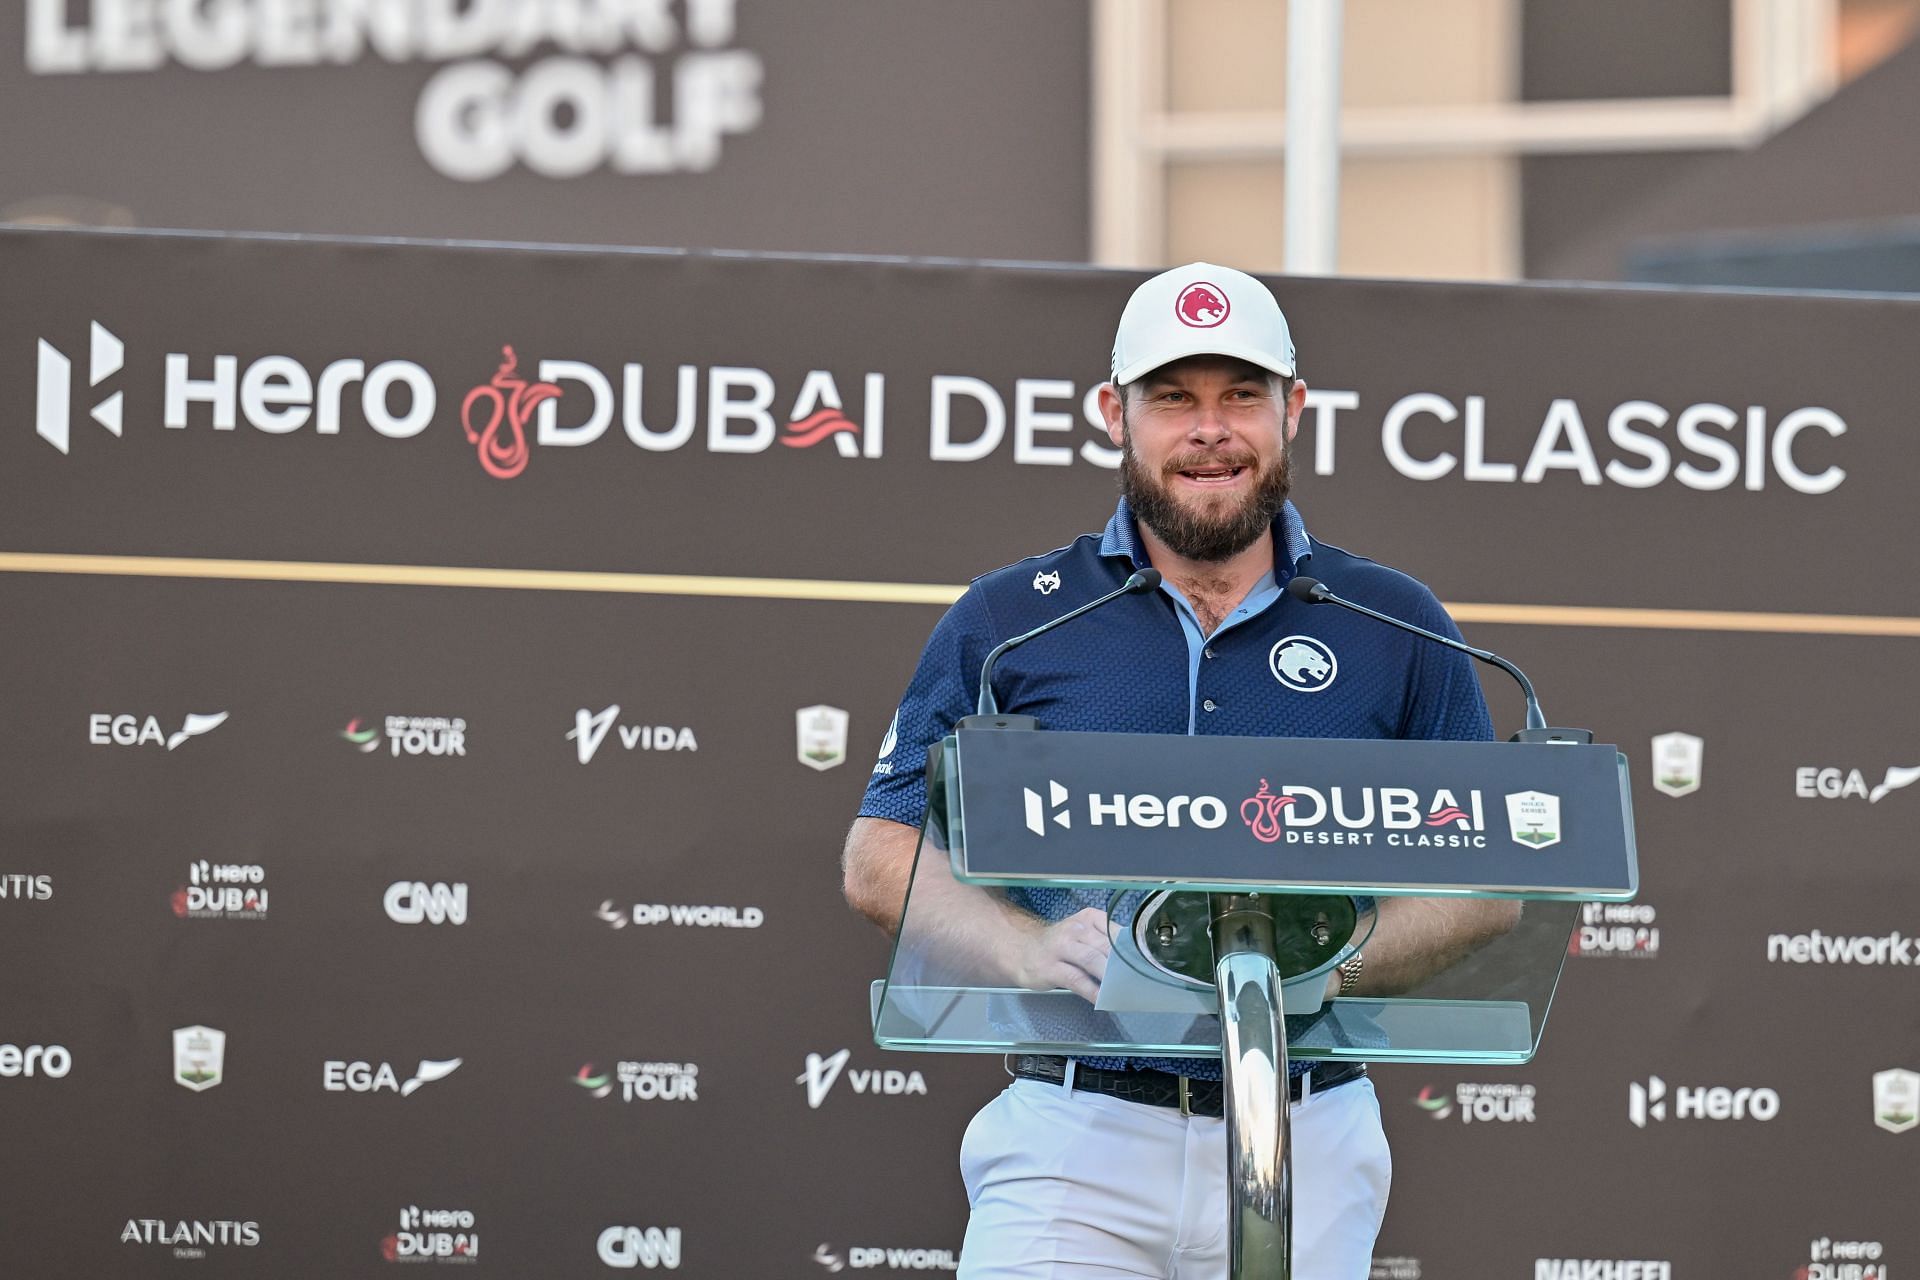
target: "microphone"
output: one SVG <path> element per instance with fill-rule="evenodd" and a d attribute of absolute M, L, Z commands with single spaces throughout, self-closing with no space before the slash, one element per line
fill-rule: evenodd
<path fill-rule="evenodd" d="M 1381 612 L 1339 596 L 1316 578 L 1296 575 L 1285 588 L 1296 599 L 1307 604 L 1334 604 L 1466 654 L 1503 670 L 1518 682 L 1526 699 L 1526 728 L 1509 740 L 1519 742 L 1592 743 L 1591 730 L 1549 728 L 1531 682 L 1518 666 L 1496 654 Z"/>
<path fill-rule="evenodd" d="M 999 709 L 991 688 L 991 674 L 996 663 L 1005 653 L 1114 600 L 1126 595 L 1147 593 L 1157 589 L 1163 580 L 1159 570 L 1150 567 L 1137 570 L 1120 587 L 1036 628 L 1003 641 L 990 652 L 983 664 L 980 675 L 976 715 L 980 717 L 997 717 Z"/>

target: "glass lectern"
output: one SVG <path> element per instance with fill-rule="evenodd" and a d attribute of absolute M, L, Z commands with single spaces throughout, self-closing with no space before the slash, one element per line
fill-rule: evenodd
<path fill-rule="evenodd" d="M 896 1050 L 1221 1058 L 1233 1201 L 1230 1250 L 1233 1276 L 1288 1276 L 1291 1189 L 1285 1099 L 1288 1059 L 1508 1064 L 1529 1061 L 1539 1044 L 1581 901 L 1631 899 L 1638 882 L 1626 764 L 1615 748 L 1570 740 L 1513 743 L 1304 740 L 1032 731 L 1009 718 L 1008 728 L 963 726 L 929 755 L 928 808 L 887 979 L 873 986 L 874 1041 Z M 1525 902 L 1513 928 L 1402 991 L 1337 997 L 1337 965 L 1373 940 L 1380 899 L 1397 895 L 1514 898 Z M 1030 990 L 1014 967 L 1015 940 L 1049 920 L 1090 911 L 1106 936 L 1104 979 L 1072 989 Z"/>

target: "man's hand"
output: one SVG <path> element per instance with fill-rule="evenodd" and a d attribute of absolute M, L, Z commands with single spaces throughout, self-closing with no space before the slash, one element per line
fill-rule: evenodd
<path fill-rule="evenodd" d="M 1093 1004 L 1107 966 L 1111 948 L 1105 911 L 1091 906 L 1028 935 L 1020 945 L 1012 965 L 1014 984 L 1029 990 L 1071 990 Z"/>

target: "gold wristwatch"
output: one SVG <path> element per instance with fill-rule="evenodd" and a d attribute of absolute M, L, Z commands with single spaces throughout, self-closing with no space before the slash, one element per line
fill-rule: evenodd
<path fill-rule="evenodd" d="M 1363 952 L 1355 951 L 1335 967 L 1340 979 L 1338 996 L 1350 996 L 1358 986 L 1364 966 Z"/>

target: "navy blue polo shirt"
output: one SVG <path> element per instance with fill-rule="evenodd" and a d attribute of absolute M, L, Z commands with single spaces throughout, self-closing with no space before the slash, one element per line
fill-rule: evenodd
<path fill-rule="evenodd" d="M 1302 603 L 1284 592 L 1296 574 L 1311 574 L 1348 599 L 1449 636 L 1460 634 L 1429 588 L 1403 573 L 1311 538 L 1290 501 L 1273 525 L 1274 568 L 1209 636 L 1171 582 L 1148 596 L 1125 597 L 1012 651 L 996 665 L 993 683 L 1001 712 L 1034 715 L 1047 730 L 1367 739 L 1491 740 L 1493 728 L 1469 657 L 1345 610 Z M 925 816 L 925 753 L 974 708 L 980 666 L 993 646 L 1119 587 L 1135 569 L 1150 565 L 1128 504 L 1123 499 L 1103 532 L 978 577 L 936 626 L 898 710 L 859 813 L 918 827 Z M 1107 903 L 1104 891 L 1022 888 L 1009 894 L 1048 920 Z M 1081 1060 L 1098 1067 L 1142 1067 L 1218 1079 L 1218 1061 L 1090 1058 Z M 1296 1075 L 1311 1064 L 1294 1061 Z"/>

